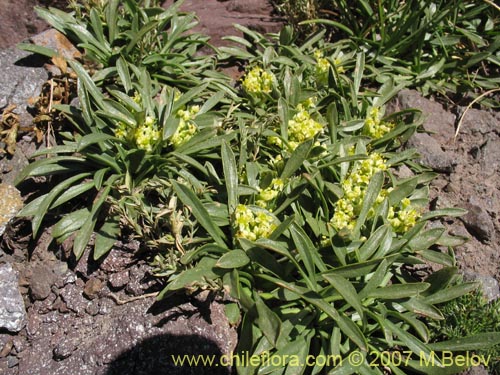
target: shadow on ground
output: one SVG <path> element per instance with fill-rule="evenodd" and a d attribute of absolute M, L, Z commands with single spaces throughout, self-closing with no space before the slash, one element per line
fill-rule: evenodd
<path fill-rule="evenodd" d="M 164 334 L 149 338 L 139 342 L 135 346 L 119 355 L 113 362 L 108 365 L 108 369 L 105 375 L 189 375 L 193 374 L 200 375 L 208 374 L 215 375 L 231 375 L 230 369 L 219 364 L 222 354 L 215 342 L 199 336 L 193 335 L 180 335 Z M 199 361 L 197 366 L 194 362 L 189 363 L 190 359 L 192 361 Z M 213 360 L 212 366 L 207 362 Z M 184 361 L 183 365 L 180 364 Z"/>

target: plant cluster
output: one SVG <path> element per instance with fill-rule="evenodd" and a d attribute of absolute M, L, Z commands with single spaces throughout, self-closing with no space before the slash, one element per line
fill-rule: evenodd
<path fill-rule="evenodd" d="M 423 0 L 401 1 L 384 0 L 376 2 L 372 1 L 320 0 L 289 0 L 276 2 L 278 8 L 304 35 L 318 28 L 318 25 L 328 30 L 329 38 L 337 40 L 345 38 L 353 44 L 356 49 L 365 51 L 375 79 L 384 79 L 389 75 L 420 89 L 425 95 L 436 92 L 445 95 L 454 94 L 478 94 L 482 91 L 497 89 L 500 81 L 500 48 L 499 7 L 492 1 L 469 0 L 465 1 L 437 1 Z M 498 105 L 497 101 L 492 101 L 488 104 Z"/>
<path fill-rule="evenodd" d="M 444 320 L 430 322 L 431 335 L 437 340 L 446 339 L 454 339 L 468 336 L 484 332 L 500 332 L 500 300 L 497 299 L 489 302 L 479 288 L 477 290 L 450 301 L 439 306 L 444 316 Z M 500 346 L 498 344 L 490 348 L 478 351 L 479 353 L 491 358 L 488 368 L 492 374 L 500 374 Z"/>
<path fill-rule="evenodd" d="M 37 234 L 48 211 L 59 218 L 51 233 L 60 241 L 73 236 L 75 256 L 79 257 L 92 241 L 95 259 L 105 255 L 124 231 L 131 231 L 156 253 L 154 264 L 158 275 L 168 278 L 160 299 L 177 290 L 202 288 L 223 289 L 235 299 L 226 309 L 231 322 L 240 323 L 239 351 L 255 355 L 281 356 L 292 353 L 300 357 L 302 366 L 287 362 L 277 369 L 264 362 L 255 367 L 238 366 L 238 374 L 320 374 L 383 373 L 384 369 L 369 367 L 376 353 L 411 351 L 415 356 L 402 367 L 391 364 L 389 370 L 397 374 L 417 372 L 436 373 L 436 368 L 423 368 L 418 358 L 429 359 L 433 350 L 464 350 L 463 341 L 453 339 L 433 344 L 425 318 L 444 319 L 436 304 L 452 300 L 477 287 L 474 283 L 453 284 L 457 273 L 451 248 L 462 240 L 426 225 L 433 217 L 462 215 L 463 210 L 453 209 L 425 212 L 432 173 L 413 164 L 414 150 L 400 151 L 400 147 L 417 129 L 421 121 L 419 110 L 409 110 L 385 115 L 385 105 L 402 86 L 389 79 L 377 89 L 364 88 L 365 54 L 351 49 L 349 42 L 325 43 L 321 32 L 298 45 L 290 27 L 269 38 L 241 26 L 244 37 L 227 37 L 242 46 L 222 48 L 216 52 L 220 62 L 239 60 L 247 67 L 243 78 L 234 86 L 218 72 L 198 67 L 213 64 L 213 57 L 197 56 L 194 61 L 166 59 L 181 45 L 188 54 L 201 38 L 177 32 L 176 21 L 193 16 L 178 15 L 177 4 L 164 11 L 145 3 L 111 1 L 67 15 L 51 9 L 40 13 L 62 31 L 77 39 L 87 58 L 102 65 L 92 74 L 78 61 L 68 61 L 78 80 L 79 105 L 57 105 L 72 128 L 60 133 L 62 144 L 38 152 L 34 157 L 42 157 L 30 164 L 18 178 L 19 182 L 34 176 L 47 176 L 53 184 L 50 191 L 30 201 L 20 214 L 32 217 L 33 233 Z M 307 355 L 349 355 L 358 350 L 364 357 L 358 368 L 348 364 L 305 366 Z M 443 268 L 422 282 L 406 271 L 408 266 L 426 261 L 439 263 Z M 475 349 L 500 341 L 499 334 L 467 336 L 466 344 Z M 415 170 L 415 177 L 399 179 L 393 171 L 405 163 Z M 445 253 L 435 245 L 449 248 Z"/>

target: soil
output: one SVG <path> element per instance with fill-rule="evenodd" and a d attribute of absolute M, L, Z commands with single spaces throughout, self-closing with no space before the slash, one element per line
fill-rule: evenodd
<path fill-rule="evenodd" d="M 173 295 L 160 302 L 155 302 L 154 293 L 162 288 L 161 280 L 153 278 L 147 253 L 140 251 L 138 243 L 132 240 L 118 244 L 102 262 L 96 263 L 85 254 L 78 263 L 68 256 L 64 246 L 53 245 L 48 228 L 36 241 L 31 238 L 29 223 L 18 220 L 9 225 L 0 244 L 0 264 L 11 263 L 19 276 L 19 286 L 27 313 L 25 326 L 16 334 L 0 330 L 0 373 L 8 375 L 85 374 L 205 374 L 231 374 L 231 368 L 175 367 L 171 360 L 171 354 L 229 354 L 235 347 L 237 339 L 236 329 L 225 319 L 224 306 L 230 302 L 221 294 L 202 292 L 195 295 Z M 446 227 L 450 233 L 467 237 L 469 241 L 455 249 L 458 266 L 467 278 L 483 280 L 490 298 L 498 298 L 500 219 L 500 112 L 472 109 L 466 112 L 457 138 L 455 133 L 459 118 L 465 108 L 445 108 L 441 103 L 421 97 L 416 91 L 403 90 L 392 104 L 393 109 L 420 108 L 427 117 L 423 127 L 426 132 L 418 134 L 408 145 L 417 148 L 421 154 L 420 161 L 440 173 L 431 186 L 432 208 L 461 207 L 469 211 L 464 217 L 435 221 L 432 225 Z M 198 30 L 211 36 L 214 45 L 224 44 L 223 36 L 237 34 L 232 25 L 238 23 L 262 32 L 275 32 L 282 26 L 272 11 L 272 5 L 267 0 L 185 0 L 182 9 L 196 12 L 200 19 Z M 36 17 L 32 7 L 39 4 L 64 6 L 64 2 L 0 0 L 0 51 L 46 29 L 47 25 Z M 33 149 L 33 134 L 26 133 L 18 142 L 19 152 L 29 155 Z M 0 157 L 0 172 L 12 169 L 10 157 Z M 412 174 L 408 168 L 398 171 L 403 176 Z"/>

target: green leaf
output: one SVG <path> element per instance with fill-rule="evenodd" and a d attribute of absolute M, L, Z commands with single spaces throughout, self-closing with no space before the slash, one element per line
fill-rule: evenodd
<path fill-rule="evenodd" d="M 239 307 L 237 303 L 229 303 L 224 305 L 224 311 L 230 325 L 233 326 L 237 326 L 241 319 L 240 307 Z"/>
<path fill-rule="evenodd" d="M 285 180 L 289 178 L 302 166 L 308 155 L 311 149 L 314 142 L 314 139 L 309 139 L 297 147 L 292 154 L 290 158 L 285 165 L 285 166 L 281 175 L 281 179 Z"/>
<path fill-rule="evenodd" d="M 262 331 L 265 336 L 269 341 L 275 348 L 280 332 L 281 326 L 281 322 L 278 316 L 271 310 L 265 304 L 257 292 L 254 292 L 253 297 L 254 295 L 255 304 L 257 311 L 257 315 L 256 322 L 258 326 Z"/>
<path fill-rule="evenodd" d="M 248 264 L 250 260 L 245 251 L 239 249 L 231 250 L 223 255 L 219 259 L 216 264 L 216 267 L 227 269 L 240 268 Z"/>
<path fill-rule="evenodd" d="M 57 239 L 62 237 L 68 234 L 72 233 L 81 228 L 90 213 L 87 207 L 79 210 L 72 212 L 64 216 L 53 226 L 52 232 L 52 236 Z"/>
<path fill-rule="evenodd" d="M 375 289 L 368 293 L 368 298 L 378 298 L 388 300 L 392 300 L 396 299 L 407 298 L 418 295 L 424 291 L 429 288 L 430 284 L 426 283 L 409 283 L 407 284 L 396 284 L 390 285 L 380 288 Z"/>
<path fill-rule="evenodd" d="M 77 148 L 77 152 L 81 152 L 83 150 L 87 147 L 93 144 L 98 143 L 104 142 L 108 140 L 112 139 L 116 141 L 120 141 L 117 138 L 111 135 L 103 133 L 91 133 L 93 134 L 88 134 L 81 137 L 78 143 Z"/>
<path fill-rule="evenodd" d="M 435 228 L 422 232 L 413 237 L 409 242 L 408 245 L 409 248 L 415 250 L 425 250 L 436 243 L 444 232 L 446 230 L 443 228 Z"/>
<path fill-rule="evenodd" d="M 449 287 L 450 288 L 442 289 L 426 297 L 425 297 L 424 301 L 429 304 L 437 304 L 449 301 L 471 292 L 478 289 L 478 283 L 474 282 L 469 282 Z"/>
<path fill-rule="evenodd" d="M 356 225 L 353 231 L 354 236 L 358 236 L 361 228 L 364 224 L 368 215 L 369 211 L 374 207 L 376 201 L 380 193 L 384 180 L 384 176 L 383 172 L 377 172 L 371 179 L 366 191 L 361 210 L 357 220 Z"/>
<path fill-rule="evenodd" d="M 206 244 L 202 246 L 193 250 L 188 251 L 182 256 L 180 260 L 181 264 L 185 265 L 189 264 L 198 258 L 202 255 L 207 254 L 223 254 L 228 251 L 226 247 L 222 247 L 214 244 Z"/>
<path fill-rule="evenodd" d="M 386 325 L 416 356 L 420 357 L 424 361 L 431 361 L 433 357 L 431 350 L 428 345 L 426 345 L 419 340 L 414 336 L 409 333 L 389 320 L 385 320 L 383 325 Z M 441 366 L 440 360 L 435 360 L 436 365 Z"/>
<path fill-rule="evenodd" d="M 186 270 L 175 276 L 156 298 L 160 300 L 170 291 L 174 291 L 201 284 L 208 281 L 218 280 L 219 276 L 214 270 L 216 260 L 209 257 L 203 257 L 196 265 L 195 267 Z"/>
<path fill-rule="evenodd" d="M 223 141 L 222 146 L 222 159 L 223 169 L 226 186 L 228 197 L 228 212 L 231 218 L 238 204 L 238 174 L 235 157 L 230 147 L 226 141 Z"/>
<path fill-rule="evenodd" d="M 486 333 L 482 333 L 470 336 L 448 340 L 430 344 L 427 345 L 431 350 L 438 351 L 467 351 L 488 349 L 495 345 L 500 344 L 500 332 L 490 332 Z"/>
<path fill-rule="evenodd" d="M 97 103 L 101 103 L 104 98 L 103 94 L 97 87 L 83 66 L 77 62 L 72 60 L 68 63 L 77 75 L 79 80 L 84 86 L 86 90 L 94 99 Z"/>
<path fill-rule="evenodd" d="M 174 190 L 181 201 L 185 205 L 190 209 L 199 223 L 209 234 L 218 245 L 222 247 L 226 247 L 224 233 L 214 223 L 202 203 L 192 191 L 187 186 L 179 184 L 175 181 L 171 180 L 172 185 Z"/>
<path fill-rule="evenodd" d="M 94 248 L 93 256 L 95 261 L 97 260 L 110 251 L 116 242 L 120 233 L 119 217 L 112 217 L 105 222 L 99 229 L 96 233 Z"/>
<path fill-rule="evenodd" d="M 126 93 L 130 93 L 133 88 L 132 82 L 129 69 L 128 68 L 127 64 L 123 56 L 121 56 L 117 59 L 116 64 L 116 66 L 118 74 L 123 85 Z"/>
<path fill-rule="evenodd" d="M 60 183 L 51 190 L 40 204 L 35 215 L 33 216 L 32 221 L 32 226 L 33 236 L 36 236 L 41 225 L 42 221 L 50 207 L 56 198 L 64 191 L 74 183 L 88 176 L 88 173 L 82 173 L 65 180 Z"/>
<path fill-rule="evenodd" d="M 353 285 L 346 279 L 341 276 L 333 274 L 324 274 L 323 276 L 339 293 L 345 300 L 349 304 L 356 310 L 362 319 L 364 315 L 363 307 L 360 299 Z"/>
<path fill-rule="evenodd" d="M 43 56 L 45 56 L 51 58 L 58 55 L 58 52 L 50 48 L 28 43 L 20 43 L 16 45 L 18 49 L 39 54 Z"/>
<path fill-rule="evenodd" d="M 359 260 L 364 261 L 370 258 L 384 242 L 387 235 L 392 234 L 391 226 L 387 225 L 381 225 L 376 231 L 372 233 L 368 239 L 359 249 Z"/>
<path fill-rule="evenodd" d="M 100 210 L 103 204 L 107 198 L 109 194 L 111 187 L 107 186 L 104 190 L 100 192 L 100 196 L 94 203 L 91 211 L 85 222 L 82 226 L 74 240 L 73 251 L 78 260 L 82 255 L 91 238 Z"/>

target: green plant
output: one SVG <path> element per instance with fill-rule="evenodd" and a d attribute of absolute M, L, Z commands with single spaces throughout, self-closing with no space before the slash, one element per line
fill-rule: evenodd
<path fill-rule="evenodd" d="M 216 77 L 223 80 L 223 76 L 216 73 L 214 68 L 215 62 L 213 58 L 199 53 L 201 48 L 208 47 L 208 37 L 191 31 L 197 23 L 194 13 L 180 13 L 179 8 L 183 1 L 177 1 L 167 9 L 159 7 L 161 2 L 148 0 L 136 1 L 132 0 L 122 1 L 115 0 L 105 1 L 86 0 L 80 3 L 73 4 L 74 10 L 71 14 L 55 8 L 36 7 L 37 14 L 57 30 L 67 36 L 74 45 L 83 50 L 86 64 L 97 70 L 93 78 L 98 83 L 108 83 L 113 80 L 122 85 L 129 94 L 132 87 L 128 86 L 127 63 L 147 70 L 153 79 L 163 83 L 175 86 L 180 89 L 186 89 L 198 85 L 200 77 L 209 79 Z M 53 57 L 55 52 L 47 48 L 29 44 L 20 44 L 19 48 Z"/>
<path fill-rule="evenodd" d="M 477 290 L 450 301 L 439 306 L 444 318 L 443 320 L 429 322 L 429 327 L 431 331 L 432 341 L 436 341 L 446 339 L 455 339 L 487 332 L 500 332 L 500 300 L 494 300 L 489 303 L 479 288 Z M 488 368 L 492 374 L 496 374 L 500 373 L 500 347 L 498 344 L 488 349 L 480 350 L 477 353 L 491 359 Z"/>
<path fill-rule="evenodd" d="M 33 157 L 48 156 L 30 163 L 17 180 L 43 175 L 54 182 L 49 192 L 32 200 L 20 214 L 32 217 L 33 231 L 36 235 L 49 211 L 59 219 L 51 231 L 60 241 L 74 234 L 74 253 L 80 257 L 95 232 L 94 258 L 105 255 L 122 231 L 128 227 L 145 243 L 158 249 L 154 262 L 158 276 L 169 278 L 160 298 L 180 289 L 224 288 L 236 301 L 226 308 L 232 323 L 237 324 L 241 318 L 239 353 L 274 358 L 294 354 L 299 361 L 284 360 L 278 367 L 261 360 L 257 365 L 237 365 L 238 374 L 319 374 L 383 373 L 384 367 L 396 374 L 421 372 L 442 374 L 444 369 L 431 366 L 432 351 L 478 349 L 500 342 L 500 333 L 487 333 L 433 343 L 425 319 L 444 319 L 437 305 L 457 298 L 476 288 L 475 283 L 454 283 L 457 274 L 452 248 L 463 240 L 426 224 L 435 217 L 461 215 L 465 211 L 453 208 L 424 213 L 428 200 L 428 184 L 435 175 L 411 162 L 416 152 L 399 148 L 418 128 L 422 119 L 417 109 L 385 114 L 385 104 L 405 85 L 387 75 L 380 86 L 365 86 L 366 74 L 373 75 L 365 53 L 352 48 L 351 42 L 326 43 L 321 32 L 298 44 L 290 27 L 269 38 L 240 26 L 245 36 L 227 38 L 243 46 L 220 48 L 219 60 L 240 60 L 246 67 L 246 74 L 236 88 L 227 85 L 228 80 L 210 71 L 183 76 L 190 65 L 182 59 L 167 80 L 153 65 L 136 60 L 143 52 L 138 41 L 159 25 L 155 18 L 137 33 L 140 17 L 161 14 L 157 8 L 138 9 L 139 19 L 131 10 L 137 4 L 127 0 L 122 7 L 111 1 L 96 10 L 86 8 L 76 17 L 58 14 L 61 30 L 98 30 L 98 14 L 107 18 L 107 30 L 80 45 L 105 68 L 91 76 L 80 62 L 68 62 L 78 78 L 79 106 L 57 105 L 71 125 L 60 145 L 40 151 Z M 346 358 L 356 352 L 362 360 L 355 366 L 346 362 L 306 365 L 308 356 L 337 355 Z M 444 267 L 423 281 L 415 278 L 407 267 L 428 261 Z M 414 177 L 399 180 L 393 170 L 406 163 L 416 172 Z M 398 353 L 402 362 L 378 365 L 377 360 L 384 353 Z M 146 38 L 154 55 L 169 38 L 167 34 L 158 40 Z M 100 40 L 98 36 L 120 36 L 122 43 Z M 111 23 L 115 13 L 125 15 L 123 22 Z M 113 25 L 127 27 L 115 35 Z M 28 47 L 48 55 L 54 52 Z M 449 248 L 442 253 L 436 245 Z M 448 374 L 460 369 L 446 368 Z M 87 48 L 95 42 L 101 47 Z"/>
<path fill-rule="evenodd" d="M 160 297 L 183 288 L 223 288 L 239 302 L 243 312 L 240 329 L 239 353 L 261 358 L 258 364 L 237 366 L 238 374 L 326 373 L 330 374 L 383 373 L 383 367 L 372 365 L 382 353 L 398 353 L 403 362 L 386 364 L 393 373 L 442 373 L 443 369 L 424 365 L 432 357 L 433 350 L 461 350 L 464 346 L 456 340 L 430 344 L 430 334 L 423 317 L 440 320 L 444 317 L 435 305 L 453 299 L 475 288 L 475 283 L 452 285 L 457 273 L 452 252 L 442 253 L 434 245 L 452 246 L 461 240 L 444 233 L 442 228 L 426 228 L 427 220 L 444 215 L 461 215 L 463 210 L 453 209 L 423 213 L 432 174 L 419 170 L 415 177 L 399 181 L 390 170 L 403 163 L 410 163 L 414 151 L 396 152 L 398 148 L 418 127 L 418 111 L 410 111 L 383 116 L 384 105 L 398 89 L 388 81 L 378 92 L 361 89 L 365 55 L 349 53 L 347 44 L 321 44 L 321 34 L 297 47 L 289 27 L 270 40 L 253 31 L 240 27 L 246 38 L 230 38 L 241 43 L 245 49 L 221 48 L 224 58 L 235 58 L 248 62 L 247 74 L 241 81 L 240 102 L 225 126 L 237 136 L 232 141 L 223 143 L 220 155 L 224 177 L 211 193 L 195 194 L 188 183 L 172 183 L 179 199 L 191 212 L 190 221 L 198 223 L 211 237 L 199 238 L 199 245 L 182 256 L 181 263 L 195 265 L 172 277 Z M 307 356 L 336 355 L 346 358 L 356 352 L 360 353 L 362 360 L 356 367 L 347 363 L 321 364 L 307 368 Z M 445 268 L 421 282 L 406 271 L 406 266 L 424 261 L 439 263 Z M 500 334 L 467 337 L 467 346 L 479 346 L 485 338 L 498 343 Z M 288 357 L 277 366 L 264 358 L 281 358 Z M 336 59 L 341 52 L 351 57 L 340 64 Z M 447 368 L 448 373 L 459 372 L 459 368 Z"/>
<path fill-rule="evenodd" d="M 419 88 L 425 95 L 434 92 L 444 94 L 473 93 L 477 90 L 485 90 L 496 88 L 499 82 L 500 50 L 500 37 L 498 23 L 498 7 L 489 1 L 432 1 L 428 0 L 396 1 L 329 1 L 317 0 L 299 1 L 279 1 L 279 8 L 294 21 L 297 28 L 306 27 L 306 32 L 311 31 L 311 25 L 321 25 L 327 29 L 330 39 L 348 38 L 357 48 L 366 52 L 369 62 L 380 79 L 389 74 L 401 81 L 407 81 L 408 85 Z"/>
<path fill-rule="evenodd" d="M 200 168 L 200 162 L 193 159 L 194 155 L 200 159 L 213 151 L 209 149 L 229 136 L 218 134 L 218 126 L 221 116 L 211 110 L 223 97 L 223 93 L 215 95 L 206 89 L 208 82 L 184 93 L 167 86 L 160 87 L 151 80 L 147 71 L 128 64 L 132 79 L 124 84 L 133 87 L 135 94 L 132 98 L 117 87 L 108 86 L 105 93 L 101 91 L 81 65 L 74 61 L 68 63 L 78 76 L 80 107 L 57 105 L 72 126 L 72 131 L 58 133 L 64 138 L 63 144 L 36 152 L 33 157 L 48 156 L 32 163 L 18 175 L 17 183 L 34 176 L 54 176 L 52 182 L 56 182 L 49 192 L 38 197 L 26 205 L 19 216 L 32 216 L 33 235 L 37 234 L 48 211 L 62 210 L 62 217 L 54 226 L 52 234 L 59 242 L 74 234 L 74 252 L 77 258 L 81 256 L 95 229 L 97 233 L 94 244 L 94 257 L 99 258 L 111 248 L 121 233 L 120 226 L 131 227 L 140 238 L 158 243 L 172 212 L 163 212 L 165 218 L 155 217 L 162 208 L 154 206 L 168 203 L 171 198 L 171 185 L 168 179 L 190 179 L 190 169 Z M 196 115 L 188 119 L 184 113 L 186 107 L 190 108 L 197 107 Z M 193 131 L 188 135 L 178 136 L 187 122 Z M 151 194 L 152 189 L 159 189 L 159 194 Z M 68 214 L 68 201 L 73 203 Z"/>

